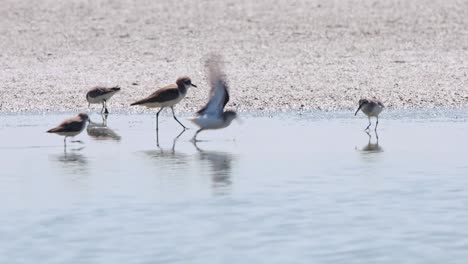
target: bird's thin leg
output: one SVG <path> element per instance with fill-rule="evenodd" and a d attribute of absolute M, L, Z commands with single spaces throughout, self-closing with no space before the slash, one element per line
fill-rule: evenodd
<path fill-rule="evenodd" d="M 203 150 L 199 148 L 196 141 L 194 140 L 191 141 L 198 152 L 202 153 L 203 151 Z"/>
<path fill-rule="evenodd" d="M 174 119 L 185 129 L 188 129 L 176 118 L 173 107 L 171 107 L 171 108 L 173 115 Z"/>
<path fill-rule="evenodd" d="M 156 114 L 156 130 L 158 133 L 158 118 L 160 113 L 164 108 L 165 107 L 161 107 L 160 109 Z"/>
<path fill-rule="evenodd" d="M 365 131 L 365 132 L 368 136 L 368 145 L 372 144 L 371 143 L 372 136 L 371 135 L 368 131 Z"/>
<path fill-rule="evenodd" d="M 184 129 L 180 132 L 182 133 L 180 133 L 174 138 L 172 148 L 172 153 L 175 153 L 175 147 L 176 143 L 179 138 L 186 130 Z"/>
<path fill-rule="evenodd" d="M 369 124 L 366 128 L 365 130 L 369 130 L 369 129 L 371 125 L 371 118 L 369 117 L 368 116 Z"/>
<path fill-rule="evenodd" d="M 203 129 L 204 128 L 199 128 L 201 129 L 197 130 L 192 139 L 193 142 L 196 142 L 196 137 L 200 131 L 201 132 Z"/>
<path fill-rule="evenodd" d="M 100 116 L 102 117 L 102 125 L 106 127 L 107 127 L 107 118 L 108 116 L 104 114 Z"/>
<path fill-rule="evenodd" d="M 185 129 L 181 131 L 175 138 L 176 141 L 181 135 L 185 133 L 186 130 Z"/>
<path fill-rule="evenodd" d="M 159 148 L 160 147 L 159 142 L 159 134 L 157 129 L 156 131 L 156 139 L 157 147 Z"/>
<path fill-rule="evenodd" d="M 104 101 L 102 101 L 102 108 L 100 112 L 102 115 L 103 113 L 105 108 L 104 105 Z"/>
<path fill-rule="evenodd" d="M 377 119 L 375 128 L 375 132 L 377 132 L 377 129 L 379 121 L 378 116 L 375 118 Z"/>
<path fill-rule="evenodd" d="M 105 114 L 109 114 L 109 112 L 107 108 L 107 101 L 105 100 L 103 100 L 105 111 L 104 112 Z"/>

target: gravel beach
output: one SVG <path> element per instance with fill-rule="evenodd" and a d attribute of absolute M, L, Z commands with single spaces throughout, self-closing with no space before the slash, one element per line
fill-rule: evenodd
<path fill-rule="evenodd" d="M 245 111 L 355 110 L 360 97 L 377 97 L 390 109 L 446 107 L 463 108 L 468 106 L 468 2 L 453 0 L 378 1 L 372 0 L 356 1 L 256 0 L 232 0 L 210 1 L 206 0 L 150 1 L 110 0 L 106 1 L 0 0 L 0 72 L 1 112 L 6 113 L 18 112 L 83 111 L 87 110 L 86 93 L 94 85 L 119 85 L 123 90 L 109 101 L 109 111 L 136 112 L 148 111 L 142 107 L 130 107 L 129 104 L 150 94 L 157 88 L 173 83 L 179 75 L 189 75 L 198 88 L 190 89 L 186 99 L 176 107 L 177 112 L 192 112 L 204 105 L 209 89 L 203 63 L 211 52 L 222 54 L 225 60 L 225 69 L 231 89 L 231 100 L 227 108 Z"/>

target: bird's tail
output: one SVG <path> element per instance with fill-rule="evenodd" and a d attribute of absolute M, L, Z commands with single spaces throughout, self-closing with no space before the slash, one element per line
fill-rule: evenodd
<path fill-rule="evenodd" d="M 122 89 L 118 86 L 114 86 L 116 87 L 112 87 L 111 90 L 115 91 L 119 91 Z"/>
<path fill-rule="evenodd" d="M 138 105 L 142 104 L 142 101 L 136 101 L 138 102 L 131 103 L 130 106 Z"/>

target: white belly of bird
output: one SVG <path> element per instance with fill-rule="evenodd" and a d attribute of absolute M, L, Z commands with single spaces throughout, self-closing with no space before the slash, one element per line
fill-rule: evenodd
<path fill-rule="evenodd" d="M 201 128 L 206 129 L 219 129 L 227 127 L 229 125 L 221 116 L 205 115 L 201 115 L 203 116 L 198 116 L 191 119 L 190 120 Z"/>
<path fill-rule="evenodd" d="M 105 100 L 107 101 L 109 99 L 115 94 L 115 92 L 111 92 L 100 96 L 94 97 L 87 97 L 87 101 L 91 104 L 100 104 Z"/>
<path fill-rule="evenodd" d="M 69 137 L 73 137 L 81 133 L 82 131 L 81 129 L 80 131 L 68 132 L 57 132 L 56 134 L 63 136 Z"/>
<path fill-rule="evenodd" d="M 179 96 L 177 99 L 169 101 L 164 102 L 148 103 L 142 104 L 145 106 L 149 108 L 154 108 L 169 107 L 173 106 L 178 103 L 183 99 L 183 96 Z"/>

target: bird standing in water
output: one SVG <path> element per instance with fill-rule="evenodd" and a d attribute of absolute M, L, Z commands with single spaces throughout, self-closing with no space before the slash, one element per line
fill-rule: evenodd
<path fill-rule="evenodd" d="M 69 119 L 64 120 L 60 125 L 47 131 L 47 133 L 52 133 L 64 136 L 64 146 L 66 146 L 66 138 L 69 137 L 73 137 L 79 134 L 85 129 L 86 125 L 90 120 L 87 114 L 83 113 L 81 113 L 77 116 Z"/>
<path fill-rule="evenodd" d="M 177 79 L 176 84 L 172 84 L 164 87 L 157 90 L 152 94 L 145 98 L 131 104 L 131 106 L 136 105 L 141 105 L 145 106 L 149 108 L 160 108 L 156 115 L 156 129 L 158 132 L 158 121 L 159 113 L 166 107 L 170 107 L 174 118 L 185 130 L 187 128 L 176 118 L 173 107 L 183 99 L 186 95 L 189 87 L 198 87 L 192 83 L 189 77 L 184 76 Z"/>
<path fill-rule="evenodd" d="M 376 132 L 379 121 L 378 117 L 379 115 L 382 111 L 384 107 L 384 106 L 381 102 L 377 100 L 367 99 L 360 99 L 359 102 L 359 106 L 355 114 L 356 116 L 360 109 L 364 114 L 368 115 L 369 123 L 365 130 L 369 130 L 369 129 L 371 125 L 371 117 L 376 117 L 377 121 L 376 122 L 375 130 Z"/>

